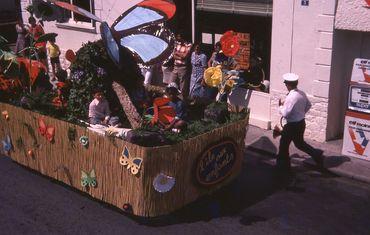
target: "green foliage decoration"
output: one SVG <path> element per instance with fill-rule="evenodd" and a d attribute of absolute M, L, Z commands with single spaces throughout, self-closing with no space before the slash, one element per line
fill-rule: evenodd
<path fill-rule="evenodd" d="M 100 89 L 105 93 L 107 93 L 107 88 L 106 84 L 108 79 L 107 72 L 105 68 L 110 67 L 110 61 L 102 41 L 101 40 L 96 42 L 89 42 L 83 45 L 76 53 L 76 60 L 71 66 L 70 89 L 67 108 L 67 120 L 74 122 L 78 119 L 86 120 L 88 115 L 88 106 L 93 98 L 93 90 Z"/>

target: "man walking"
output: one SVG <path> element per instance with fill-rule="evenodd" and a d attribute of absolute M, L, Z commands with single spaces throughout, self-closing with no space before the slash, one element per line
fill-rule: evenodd
<path fill-rule="evenodd" d="M 305 93 L 297 88 L 299 76 L 293 73 L 287 73 L 283 75 L 284 82 L 289 92 L 284 102 L 279 99 L 279 113 L 286 119 L 287 123 L 282 129 L 278 155 L 277 160 L 277 168 L 283 172 L 289 173 L 290 171 L 289 146 L 292 140 L 296 147 L 311 156 L 319 167 L 323 167 L 323 156 L 322 158 L 323 151 L 314 148 L 304 141 L 304 133 L 306 125 L 305 122 L 305 115 L 312 106 Z"/>

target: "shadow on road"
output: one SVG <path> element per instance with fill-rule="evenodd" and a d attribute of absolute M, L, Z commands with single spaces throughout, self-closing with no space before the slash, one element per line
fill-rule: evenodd
<path fill-rule="evenodd" d="M 294 191 L 305 191 L 295 185 L 288 187 L 292 182 L 292 178 L 277 178 L 273 166 L 266 163 L 261 162 L 257 156 L 252 155 L 256 153 L 247 152 L 243 164 L 242 171 L 238 178 L 228 185 L 211 195 L 203 197 L 181 209 L 169 215 L 156 218 L 146 219 L 132 217 L 136 222 L 149 226 L 167 226 L 172 224 L 191 223 L 199 221 L 209 221 L 213 218 L 235 216 L 240 215 L 245 209 L 265 199 L 276 192 L 284 189 Z M 239 222 L 244 225 L 250 225 L 257 222 L 266 220 L 268 219 L 257 215 L 243 215 Z"/>
<path fill-rule="evenodd" d="M 33 172 L 35 174 L 49 179 L 53 182 L 62 186 L 70 190 L 97 202 L 102 206 L 128 217 L 139 224 L 152 227 L 159 227 L 177 224 L 198 222 L 199 221 L 209 221 L 215 218 L 240 216 L 240 223 L 246 226 L 270 219 L 261 216 L 243 212 L 248 208 L 265 199 L 278 191 L 285 190 L 295 193 L 305 193 L 305 188 L 300 186 L 301 181 L 298 177 L 282 178 L 278 178 L 273 165 L 261 160 L 273 158 L 273 156 L 264 156 L 246 149 L 241 174 L 230 184 L 210 195 L 205 196 L 177 211 L 168 215 L 150 219 L 133 216 L 125 213 L 121 210 L 115 207 L 91 197 L 89 195 L 53 179 L 42 175 L 40 173 L 17 164 L 23 168 Z M 303 172 L 307 170 L 305 167 L 298 167 L 293 171 Z"/>

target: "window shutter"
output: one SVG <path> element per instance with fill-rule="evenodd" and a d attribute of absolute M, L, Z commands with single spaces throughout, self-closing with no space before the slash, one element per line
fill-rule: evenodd
<path fill-rule="evenodd" d="M 248 15 L 267 16 L 272 16 L 272 0 L 197 0 L 196 9 L 202 11 L 216 12 L 232 14 Z"/>

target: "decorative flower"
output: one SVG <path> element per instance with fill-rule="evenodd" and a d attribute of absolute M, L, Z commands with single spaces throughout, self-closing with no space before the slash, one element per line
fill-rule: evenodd
<path fill-rule="evenodd" d="M 240 47 L 240 46 L 237 34 L 234 32 L 230 30 L 230 31 L 225 32 L 221 38 L 220 39 L 221 46 L 223 53 L 227 56 L 232 57 L 236 55 Z"/>
<path fill-rule="evenodd" d="M 78 70 L 77 70 L 73 72 L 71 76 L 71 79 L 74 80 L 81 80 L 85 74 L 84 75 L 84 71 Z"/>
<path fill-rule="evenodd" d="M 89 140 L 87 136 L 81 136 L 79 140 L 79 142 L 80 142 L 82 146 L 87 147 L 88 147 L 89 143 Z"/>
<path fill-rule="evenodd" d="M 158 174 L 153 181 L 153 186 L 157 192 L 163 193 L 167 192 L 171 190 L 175 184 L 175 178 L 173 177 L 168 176 L 162 173 Z"/>
<path fill-rule="evenodd" d="M 98 77 L 105 77 L 107 74 L 104 68 L 98 67 L 97 69 L 97 73 Z"/>
<path fill-rule="evenodd" d="M 216 87 L 220 85 L 222 81 L 222 71 L 220 67 L 221 66 L 216 66 L 218 67 L 211 67 L 205 70 L 204 75 L 204 79 L 206 84 L 211 87 Z"/>

